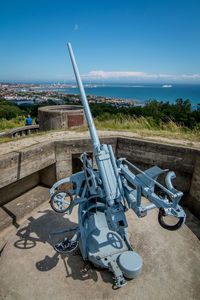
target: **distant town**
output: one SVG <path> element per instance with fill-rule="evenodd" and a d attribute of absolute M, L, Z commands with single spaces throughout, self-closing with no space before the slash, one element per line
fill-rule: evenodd
<path fill-rule="evenodd" d="M 80 98 L 78 94 L 72 94 L 62 93 L 63 88 L 76 88 L 76 85 L 72 84 L 41 84 L 35 85 L 37 84 L 20 84 L 0 83 L 0 94 L 4 99 L 17 105 L 28 105 L 41 104 L 50 101 L 50 100 L 54 102 L 59 105 L 66 104 L 67 102 L 76 104 L 80 102 Z M 130 101 L 122 99 L 117 99 L 106 97 L 91 95 L 87 95 L 89 103 L 105 103 L 119 108 L 124 107 L 131 107 L 136 105 L 137 103 L 132 100 Z M 88 84 L 84 87 L 91 87 Z"/>

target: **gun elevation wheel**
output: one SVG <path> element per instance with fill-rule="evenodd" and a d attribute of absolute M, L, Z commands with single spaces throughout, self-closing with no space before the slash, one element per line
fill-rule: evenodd
<path fill-rule="evenodd" d="M 73 197 L 71 193 L 67 191 L 65 192 L 59 191 L 58 189 L 52 196 L 50 200 L 50 204 L 53 210 L 57 212 L 58 213 L 63 213 L 69 210 L 73 203 Z"/>

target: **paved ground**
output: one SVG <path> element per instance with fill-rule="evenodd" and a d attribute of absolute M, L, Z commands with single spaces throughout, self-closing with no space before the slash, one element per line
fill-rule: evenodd
<path fill-rule="evenodd" d="M 90 264 L 83 261 L 78 251 L 67 256 L 57 254 L 52 247 L 48 232 L 74 226 L 77 222 L 77 210 L 70 216 L 58 215 L 51 210 L 48 202 L 45 202 L 24 218 L 8 228 L 0 233 L 0 246 L 1 251 L 0 262 L 0 299 L 13 300 L 42 299 L 46 300 L 85 299 L 137 299 L 184 300 L 199 299 L 200 291 L 200 242 L 187 226 L 175 232 L 167 231 L 160 227 L 157 220 L 157 210 L 152 210 L 144 219 L 138 219 L 132 210 L 127 213 L 130 238 L 135 250 L 142 256 L 144 264 L 142 273 L 137 279 L 129 281 L 127 286 L 118 290 L 112 290 L 112 274 L 105 270 L 98 270 Z M 57 238 L 52 241 L 57 242 Z"/>

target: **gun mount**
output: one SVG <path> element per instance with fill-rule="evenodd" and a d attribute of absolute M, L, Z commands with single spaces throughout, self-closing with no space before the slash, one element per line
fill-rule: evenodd
<path fill-rule="evenodd" d="M 68 47 L 76 79 L 79 89 L 84 110 L 90 133 L 93 146 L 97 169 L 93 168 L 91 158 L 84 152 L 80 157 L 82 164 L 82 171 L 61 180 L 55 183 L 50 190 L 51 198 L 50 203 L 52 207 L 56 212 L 61 213 L 71 214 L 75 205 L 78 205 L 78 228 L 63 230 L 62 232 L 77 230 L 71 240 L 66 238 L 60 243 L 55 245 L 56 252 L 67 253 L 72 251 L 79 246 L 83 259 L 91 261 L 95 265 L 108 269 L 114 273 L 115 280 L 114 284 L 116 288 L 124 286 L 127 282 L 125 278 L 135 278 L 142 272 L 142 259 L 133 249 L 129 240 L 127 228 L 128 226 L 125 213 L 128 209 L 132 209 L 139 218 L 146 216 L 148 211 L 155 208 L 159 208 L 158 218 L 159 224 L 166 229 L 171 230 L 178 230 L 185 222 L 186 215 L 179 203 L 183 193 L 175 189 L 172 183 L 172 179 L 176 177 L 174 172 L 169 172 L 169 170 L 163 170 L 156 166 L 150 168 L 144 171 L 141 170 L 124 158 L 115 159 L 111 145 L 100 144 L 78 69 L 71 46 L 68 42 Z M 73 189 L 68 191 L 63 191 L 59 189 L 62 184 L 72 182 Z M 176 221 L 174 225 L 168 225 L 164 220 L 166 216 L 170 216 L 174 217 Z M 157 180 L 162 173 L 166 173 L 165 181 L 166 187 L 160 184 Z M 151 204 L 145 206 L 142 202 L 142 197 L 147 198 Z M 137 175 L 134 175 L 134 169 Z"/>

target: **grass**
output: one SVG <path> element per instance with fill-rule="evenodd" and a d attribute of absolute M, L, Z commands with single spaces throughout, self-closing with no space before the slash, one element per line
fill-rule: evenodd
<path fill-rule="evenodd" d="M 133 132 L 142 136 L 154 137 L 157 136 L 168 138 L 178 139 L 182 139 L 192 141 L 200 141 L 200 130 L 191 130 L 187 128 L 178 125 L 170 119 L 167 123 L 161 123 L 157 125 L 149 119 L 142 117 L 133 119 L 135 118 L 126 118 L 128 119 L 122 118 L 117 120 L 113 119 L 101 121 L 95 120 L 95 122 L 97 129 L 102 130 L 124 131 Z"/>
<path fill-rule="evenodd" d="M 95 119 L 95 125 L 98 130 L 115 131 L 123 131 L 132 132 L 138 134 L 142 138 L 148 137 L 148 139 L 152 138 L 152 140 L 156 137 L 162 137 L 177 140 L 177 145 L 179 140 L 184 140 L 188 141 L 187 145 L 192 146 L 192 142 L 200 142 L 200 130 L 190 130 L 186 128 L 179 126 L 171 120 L 167 123 L 161 123 L 158 125 L 151 119 L 143 118 L 145 117 L 135 118 L 130 117 L 125 119 L 123 117 L 119 119 L 99 120 Z M 25 122 L 25 117 L 20 116 L 16 118 L 11 120 L 0 119 L 0 131 L 5 131 L 12 128 L 24 126 Z M 49 131 L 36 133 L 26 136 L 19 137 L 14 139 L 17 140 L 37 136 L 44 135 L 48 133 L 57 131 L 59 132 L 63 130 L 55 130 L 53 131 Z M 87 130 L 87 127 L 83 127 L 76 129 L 70 129 L 67 131 L 83 132 Z M 0 138 L 0 143 L 8 142 L 13 141 L 13 138 Z"/>
<path fill-rule="evenodd" d="M 13 128 L 25 126 L 25 122 L 26 118 L 25 116 L 19 116 L 10 120 L 4 119 L 5 118 L 0 119 L 0 131 L 5 131 Z"/>

